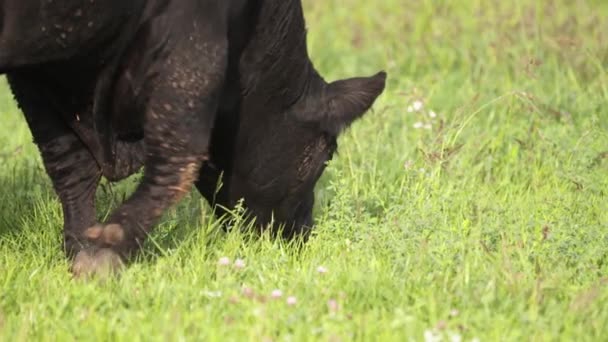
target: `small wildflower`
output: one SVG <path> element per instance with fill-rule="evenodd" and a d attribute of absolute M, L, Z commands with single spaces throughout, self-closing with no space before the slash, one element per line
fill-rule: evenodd
<path fill-rule="evenodd" d="M 424 125 L 424 129 L 429 130 L 433 129 L 432 128 L 432 124 L 428 123 Z"/>
<path fill-rule="evenodd" d="M 412 160 L 408 160 L 406 162 L 405 160 L 403 167 L 405 168 L 403 169 L 409 170 L 414 166 L 414 162 Z"/>
<path fill-rule="evenodd" d="M 287 296 L 286 302 L 289 306 L 293 306 L 297 304 L 297 298 L 294 296 L 289 296 L 288 298 Z"/>
<path fill-rule="evenodd" d="M 236 259 L 233 266 L 238 269 L 241 269 L 245 267 L 245 261 L 242 259 Z"/>
<path fill-rule="evenodd" d="M 432 109 L 431 111 L 429 111 L 428 115 L 430 116 L 428 117 L 435 118 L 437 117 L 436 111 L 435 113 Z"/>
<path fill-rule="evenodd" d="M 459 310 L 455 309 L 452 309 L 449 314 L 451 318 L 452 317 L 455 317 L 459 315 Z"/>
<path fill-rule="evenodd" d="M 283 296 L 283 292 L 279 289 L 276 289 L 271 292 L 271 298 L 276 299 L 278 299 L 282 297 Z"/>
<path fill-rule="evenodd" d="M 319 266 L 317 269 L 317 272 L 320 274 L 325 274 L 329 271 L 328 270 L 327 268 L 323 266 Z"/>
<path fill-rule="evenodd" d="M 339 309 L 339 305 L 336 299 L 330 299 L 327 304 L 329 311 L 333 313 L 337 312 Z"/>
<path fill-rule="evenodd" d="M 414 111 L 419 111 L 423 108 L 423 104 L 422 101 L 417 100 L 412 103 L 412 108 L 413 106 Z"/>
<path fill-rule="evenodd" d="M 436 331 L 430 330 L 425 330 L 424 333 L 424 341 L 427 342 L 439 342 L 441 341 L 441 337 Z"/>
<path fill-rule="evenodd" d="M 413 124 L 413 128 L 418 129 L 425 127 L 423 126 L 425 125 L 421 122 L 417 122 Z"/>
<path fill-rule="evenodd" d="M 230 258 L 226 257 L 221 257 L 218 261 L 218 265 L 223 266 L 227 266 L 231 263 Z"/>
<path fill-rule="evenodd" d="M 412 107 L 411 105 L 407 107 L 407 112 L 410 113 L 414 112 L 414 110 L 413 105 Z"/>
<path fill-rule="evenodd" d="M 221 291 L 206 291 L 205 294 L 207 297 L 212 298 L 217 298 L 221 297 L 222 293 Z"/>
<path fill-rule="evenodd" d="M 242 293 L 245 297 L 250 298 L 252 298 L 254 295 L 254 291 L 250 287 L 244 286 L 242 289 Z"/>
<path fill-rule="evenodd" d="M 451 333 L 450 336 L 450 342 L 461 342 L 462 340 L 462 336 L 460 334 L 456 333 Z"/>

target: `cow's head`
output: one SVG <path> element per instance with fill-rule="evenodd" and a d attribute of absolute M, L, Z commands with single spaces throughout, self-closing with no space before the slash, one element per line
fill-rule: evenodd
<path fill-rule="evenodd" d="M 329 84 L 315 74 L 305 86 L 302 94 L 287 109 L 274 107 L 271 99 L 259 106 L 263 111 L 257 110 L 252 113 L 247 112 L 247 106 L 256 107 L 246 102 L 235 148 L 235 157 L 230 177 L 228 195 L 230 203 L 244 198 L 244 205 L 251 214 L 255 215 L 257 223 L 264 226 L 270 223 L 284 226 L 283 235 L 288 237 L 301 233 L 307 233 L 312 225 L 312 212 L 314 200 L 314 187 L 337 147 L 337 139 L 341 132 L 367 111 L 384 89 L 386 77 L 384 71 L 373 76 L 354 78 L 337 81 Z"/>

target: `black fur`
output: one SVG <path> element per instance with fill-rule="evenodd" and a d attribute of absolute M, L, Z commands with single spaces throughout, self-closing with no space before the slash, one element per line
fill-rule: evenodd
<path fill-rule="evenodd" d="M 195 184 L 208 201 L 232 208 L 241 198 L 259 226 L 283 226 L 285 237 L 307 232 L 312 225 L 313 188 L 335 149 L 338 134 L 366 111 L 384 89 L 385 73 L 327 84 L 316 72 L 307 54 L 305 25 L 300 0 L 129 0 L 64 1 L 5 0 L 0 11 L 0 71 L 5 73 L 40 150 L 47 171 L 63 205 L 66 252 L 75 257 L 73 268 L 76 275 L 115 268 L 136 251 L 164 211 L 179 200 Z M 145 165 L 144 177 L 134 194 L 102 224 L 95 223 L 94 194 L 101 175 L 119 181 L 136 171 Z M 222 172 L 224 185 L 216 195 L 215 187 Z"/>

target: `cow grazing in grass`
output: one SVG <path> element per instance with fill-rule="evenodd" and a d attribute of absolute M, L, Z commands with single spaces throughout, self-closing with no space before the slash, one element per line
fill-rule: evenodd
<path fill-rule="evenodd" d="M 384 88 L 385 74 L 328 83 L 316 72 L 307 54 L 304 22 L 300 0 L 89 0 L 0 0 L 0 73 L 5 73 L 16 99 L 24 114 L 63 208 L 66 253 L 73 259 L 72 271 L 77 275 L 97 274 L 115 270 L 137 251 L 157 220 L 195 185 L 208 200 L 230 208 L 243 198 L 247 210 L 260 226 L 281 225 L 286 236 L 305 233 L 312 224 L 313 188 L 336 147 L 336 138 L 342 130 L 367 111 Z M 102 223 L 96 222 L 94 197 L 101 176 L 115 182 L 137 172 L 144 165 L 144 175 L 135 192 Z M 224 175 L 222 189 L 216 194 L 215 189 L 220 172 Z"/>

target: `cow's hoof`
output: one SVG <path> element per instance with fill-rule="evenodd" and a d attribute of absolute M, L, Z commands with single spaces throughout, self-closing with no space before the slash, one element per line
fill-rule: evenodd
<path fill-rule="evenodd" d="M 88 248 L 90 249 L 81 250 L 74 259 L 71 270 L 75 278 L 83 279 L 84 278 L 91 278 L 106 279 L 112 276 L 117 275 L 124 266 L 124 263 L 119 254 L 108 248 Z"/>

